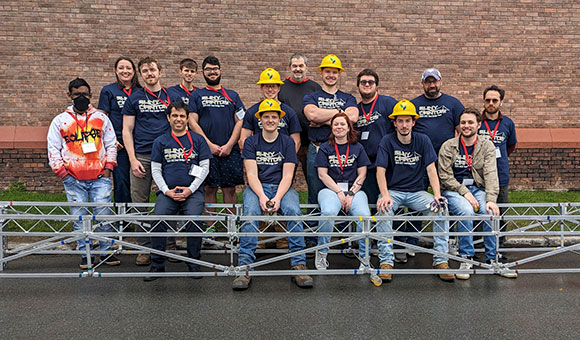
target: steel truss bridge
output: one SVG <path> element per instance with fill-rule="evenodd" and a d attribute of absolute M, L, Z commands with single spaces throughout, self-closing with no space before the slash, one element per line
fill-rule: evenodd
<path fill-rule="evenodd" d="M 66 277 L 74 278 L 141 277 L 149 276 L 149 272 L 108 272 L 102 262 L 89 263 L 88 269 L 80 272 L 71 268 L 71 272 L 10 272 L 10 262 L 32 255 L 81 255 L 81 251 L 76 250 L 76 241 L 81 240 L 89 245 L 101 241 L 113 241 L 112 250 L 105 252 L 86 247 L 87 260 L 98 254 L 102 260 L 107 256 L 154 253 L 188 263 L 198 264 L 203 268 L 201 273 L 179 272 L 156 273 L 156 276 L 181 277 L 196 275 L 207 276 L 234 276 L 244 274 L 254 276 L 303 275 L 368 275 L 373 282 L 379 273 L 414 274 L 468 273 L 474 275 L 512 273 L 580 273 L 580 260 L 566 268 L 541 268 L 527 269 L 525 264 L 567 252 L 579 253 L 580 247 L 580 203 L 499 204 L 506 210 L 501 217 L 483 215 L 474 217 L 438 216 L 416 216 L 410 215 L 354 217 L 349 216 L 321 217 L 317 205 L 301 205 L 304 216 L 243 216 L 243 206 L 239 204 L 206 204 L 206 214 L 199 216 L 153 216 L 153 204 L 107 204 L 52 202 L 0 202 L 0 278 L 43 278 Z M 376 269 L 371 266 L 360 270 L 358 266 L 349 269 L 307 270 L 268 270 L 268 264 L 287 260 L 298 254 L 311 254 L 324 247 L 330 247 L 330 253 L 358 257 L 357 241 L 362 239 L 367 243 L 365 257 L 359 259 L 371 264 L 370 257 L 377 254 L 377 247 L 369 247 L 373 242 L 383 239 L 403 247 L 394 252 L 409 251 L 443 256 L 451 260 L 470 263 L 474 266 L 470 270 L 400 269 Z M 431 247 L 433 236 L 448 235 L 452 241 L 456 236 L 467 234 L 455 232 L 459 220 L 474 220 L 474 227 L 487 220 L 491 223 L 492 232 L 483 232 L 475 228 L 470 234 L 476 237 L 485 236 L 506 237 L 506 246 L 520 241 L 524 246 L 501 248 L 498 241 L 496 253 L 518 252 L 518 259 L 510 262 L 489 264 L 475 257 L 471 260 L 455 255 L 452 243 L 448 254 L 436 252 Z M 288 253 L 288 249 L 257 249 L 255 253 L 265 253 L 270 255 L 246 266 L 237 266 L 235 257 L 239 249 L 239 237 L 258 236 L 260 245 L 290 236 L 316 237 L 321 235 L 333 237 L 329 244 L 307 248 L 298 252 Z M 203 237 L 204 247 L 201 260 L 188 258 L 185 250 L 160 251 L 134 243 L 134 237 Z M 376 223 L 382 220 L 400 221 L 401 226 L 413 221 L 422 221 L 422 228 L 416 232 L 403 232 L 401 227 L 389 233 L 376 231 Z M 109 206 L 112 215 L 69 215 L 70 206 L 82 207 Z M 319 233 L 316 226 L 320 220 L 335 220 L 333 232 Z M 437 220 L 448 220 L 450 225 L 450 232 L 432 232 L 432 223 Z M 304 231 L 300 233 L 287 231 L 285 221 L 303 220 Z M 260 221 L 260 231 L 246 233 L 240 231 L 241 225 L 248 221 Z M 396 241 L 394 236 L 413 236 L 422 239 L 418 246 Z M 168 227 L 167 232 L 150 232 L 150 226 L 155 223 L 165 223 Z M 197 232 L 184 232 L 187 222 L 196 222 Z M 112 233 L 97 232 L 97 227 L 106 224 L 112 226 Z M 82 230 L 73 231 L 73 221 L 82 222 Z M 217 231 L 210 233 L 206 231 L 205 224 L 212 224 Z M 362 232 L 356 232 L 357 221 L 362 221 Z M 135 232 L 135 226 L 144 226 L 146 231 Z M 211 263 L 206 258 L 217 259 Z M 217 256 L 202 256 L 209 253 Z M 476 252 L 484 251 L 476 247 Z"/>

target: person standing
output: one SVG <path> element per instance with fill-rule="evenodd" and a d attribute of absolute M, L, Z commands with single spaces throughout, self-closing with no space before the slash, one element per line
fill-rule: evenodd
<path fill-rule="evenodd" d="M 52 169 L 62 180 L 68 202 L 76 202 L 111 203 L 111 173 L 116 165 L 117 143 L 113 126 L 107 115 L 90 105 L 91 91 L 89 84 L 83 78 L 76 78 L 69 83 L 67 95 L 72 101 L 72 105 L 52 120 L 47 137 L 47 144 L 49 164 Z M 87 253 L 82 253 L 81 258 L 80 269 L 89 269 L 94 263 L 94 257 L 87 258 Z M 95 216 L 112 214 L 111 208 L 104 206 L 92 207 Z M 88 208 L 71 206 L 70 215 L 89 215 Z M 114 255 L 103 255 L 105 264 L 113 266 L 119 265 L 120 261 Z M 99 251 L 107 252 L 111 250 L 112 241 L 99 241 Z M 99 232 L 112 232 L 112 227 L 110 223 L 99 223 L 97 228 Z M 84 252 L 87 243 L 84 238 L 77 240 L 77 249 Z M 76 232 L 82 229 L 82 220 L 78 219 L 73 222 L 73 227 Z"/>
<path fill-rule="evenodd" d="M 167 91 L 173 95 L 181 98 L 181 101 L 187 104 L 189 103 L 189 98 L 192 92 L 197 91 L 194 83 L 197 73 L 198 65 L 193 59 L 189 58 L 185 58 L 180 61 L 180 66 L 179 73 L 182 79 L 180 83 L 168 88 Z"/>

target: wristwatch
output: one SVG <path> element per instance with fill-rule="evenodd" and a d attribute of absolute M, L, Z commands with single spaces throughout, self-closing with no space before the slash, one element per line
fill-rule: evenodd
<path fill-rule="evenodd" d="M 354 196 L 354 192 L 353 192 L 349 190 L 350 191 L 344 191 L 344 194 L 347 196 Z"/>

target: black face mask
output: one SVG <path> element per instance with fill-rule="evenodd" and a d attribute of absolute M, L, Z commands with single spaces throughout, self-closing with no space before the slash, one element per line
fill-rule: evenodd
<path fill-rule="evenodd" d="M 83 112 L 87 111 L 89 107 L 90 101 L 90 99 L 82 95 L 73 99 L 73 105 L 78 111 Z"/>

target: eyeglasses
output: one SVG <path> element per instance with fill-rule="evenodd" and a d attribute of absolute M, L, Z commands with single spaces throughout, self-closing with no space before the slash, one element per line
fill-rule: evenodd
<path fill-rule="evenodd" d="M 215 72 L 221 69 L 220 68 L 220 67 L 207 67 L 202 70 L 205 72 Z"/>
<path fill-rule="evenodd" d="M 497 99 L 487 99 L 486 97 L 485 102 L 488 103 L 493 103 L 495 104 L 499 102 L 501 100 Z"/>
<path fill-rule="evenodd" d="M 364 86 L 372 86 L 376 84 L 376 81 L 374 80 L 360 80 L 360 84 Z"/>

